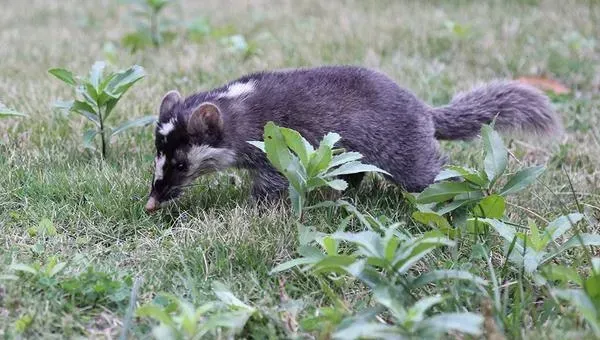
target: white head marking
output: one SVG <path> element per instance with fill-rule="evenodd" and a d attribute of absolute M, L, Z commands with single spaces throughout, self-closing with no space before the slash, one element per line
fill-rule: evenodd
<path fill-rule="evenodd" d="M 177 119 L 173 118 L 172 119 L 165 123 L 162 123 L 159 128 L 158 133 L 164 136 L 167 136 L 170 132 L 174 130 L 175 126 L 176 120 Z"/>
<path fill-rule="evenodd" d="M 160 154 L 160 156 L 156 157 L 155 160 L 155 169 L 154 182 L 155 184 L 158 180 L 162 180 L 164 176 L 164 166 L 166 161 L 166 157 L 164 154 Z"/>
<path fill-rule="evenodd" d="M 227 92 L 219 95 L 218 98 L 229 98 L 231 99 L 239 97 L 244 97 L 250 94 L 254 91 L 255 87 L 255 80 L 251 80 L 245 83 L 234 83 L 228 86 Z"/>

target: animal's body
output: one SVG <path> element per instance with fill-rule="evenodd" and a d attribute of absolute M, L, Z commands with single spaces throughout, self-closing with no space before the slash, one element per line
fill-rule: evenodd
<path fill-rule="evenodd" d="M 251 196 L 257 199 L 279 196 L 287 187 L 286 179 L 270 165 L 262 151 L 246 142 L 262 139 L 264 126 L 269 121 L 298 131 L 314 146 L 327 132 L 338 132 L 341 136 L 340 146 L 364 154 L 364 162 L 376 165 L 391 174 L 391 180 L 410 191 L 419 191 L 431 184 L 443 165 L 445 157 L 440 154 L 438 139 L 470 139 L 479 133 L 481 125 L 495 120 L 496 129 L 513 128 L 541 133 L 551 133 L 560 127 L 546 96 L 533 88 L 513 82 L 495 82 L 458 95 L 446 106 L 433 108 L 383 74 L 369 69 L 347 66 L 323 67 L 258 73 L 245 76 L 222 87 L 183 98 L 177 91 L 171 91 L 163 98 L 156 133 L 156 167 L 152 189 L 146 209 L 150 211 L 157 209 L 160 204 L 177 196 L 181 188 L 202 174 L 230 167 L 250 169 L 255 175 Z"/>

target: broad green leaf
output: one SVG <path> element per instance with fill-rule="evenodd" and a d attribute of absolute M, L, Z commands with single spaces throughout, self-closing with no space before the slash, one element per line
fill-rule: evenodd
<path fill-rule="evenodd" d="M 503 197 L 498 195 L 491 195 L 486 197 L 477 204 L 473 210 L 475 216 L 487 218 L 494 218 L 498 219 L 504 217 L 505 207 L 505 201 Z"/>
<path fill-rule="evenodd" d="M 332 151 L 330 147 L 322 143 L 317 150 L 312 154 L 307 170 L 309 177 L 313 177 L 329 168 L 330 163 L 332 159 Z"/>
<path fill-rule="evenodd" d="M 288 189 L 289 193 L 289 197 L 291 201 L 293 210 L 296 215 L 297 216 L 301 216 L 304 205 L 306 200 L 304 194 L 299 192 L 291 185 L 290 184 Z"/>
<path fill-rule="evenodd" d="M 346 273 L 358 279 L 372 289 L 378 286 L 382 285 L 387 284 L 387 279 L 384 279 L 379 271 L 375 268 L 367 264 L 367 260 L 359 260 L 345 267 Z"/>
<path fill-rule="evenodd" d="M 417 202 L 421 204 L 431 203 L 435 203 L 447 201 L 451 199 L 460 194 L 471 192 L 475 192 L 479 190 L 472 187 L 469 183 L 465 182 L 440 182 L 432 184 L 417 196 Z"/>
<path fill-rule="evenodd" d="M 270 272 L 270 274 L 273 274 L 288 270 L 294 267 L 298 267 L 304 265 L 313 265 L 317 263 L 324 258 L 324 254 L 322 257 L 306 257 L 294 259 L 280 264 L 273 268 Z"/>
<path fill-rule="evenodd" d="M 55 68 L 48 70 L 49 73 L 59 79 L 68 84 L 72 86 L 76 86 L 77 84 L 75 77 L 71 72 L 65 69 L 61 68 Z"/>
<path fill-rule="evenodd" d="M 154 319 L 168 326 L 176 329 L 177 327 L 176 325 L 169 315 L 159 306 L 155 305 L 148 304 L 138 308 L 136 311 L 136 315 L 139 317 L 149 317 Z"/>
<path fill-rule="evenodd" d="M 591 273 L 591 274 L 584 282 L 584 287 L 585 291 L 592 301 L 595 303 L 596 307 L 600 307 L 600 274 Z M 600 318 L 598 321 L 600 322 Z"/>
<path fill-rule="evenodd" d="M 229 306 L 234 306 L 238 308 L 242 308 L 248 310 L 254 310 L 254 308 L 244 303 L 235 296 L 225 285 L 218 281 L 212 282 L 212 289 L 217 298 L 224 303 Z"/>
<path fill-rule="evenodd" d="M 458 195 L 456 195 L 453 201 L 445 203 L 442 204 L 437 207 L 435 212 L 440 215 L 444 215 L 466 205 L 476 203 L 479 199 L 480 198 L 470 199 L 465 199 L 461 200 L 457 199 Z M 473 192 L 470 194 L 482 194 L 478 192 L 477 192 Z"/>
<path fill-rule="evenodd" d="M 390 310 L 395 318 L 400 321 L 406 318 L 406 310 L 402 302 L 401 295 L 397 288 L 393 286 L 388 284 L 384 284 L 376 287 L 373 290 L 373 296 L 376 301 Z"/>
<path fill-rule="evenodd" d="M 55 264 L 48 273 L 49 278 L 54 276 L 65 268 L 67 264 L 66 262 L 60 262 L 56 264 Z"/>
<path fill-rule="evenodd" d="M 120 98 L 111 98 L 107 100 L 104 105 L 105 109 L 103 113 L 105 119 L 108 117 L 113 110 L 117 103 L 119 102 Z"/>
<path fill-rule="evenodd" d="M 546 252 L 539 250 L 534 249 L 528 245 L 525 252 L 522 263 L 526 272 L 531 274 L 537 270 L 540 265 L 544 263 L 544 257 L 546 256 Z M 523 253 L 516 252 L 511 253 L 511 259 L 515 259 L 514 255 Z"/>
<path fill-rule="evenodd" d="M 344 153 L 337 155 L 333 156 L 330 163 L 329 162 L 329 167 L 328 169 L 347 163 L 356 161 L 363 158 L 363 157 L 360 153 L 356 152 L 344 152 Z"/>
<path fill-rule="evenodd" d="M 322 239 L 323 245 L 325 250 L 328 255 L 337 255 L 338 251 L 338 246 L 336 240 L 330 236 L 327 236 Z"/>
<path fill-rule="evenodd" d="M 360 251 L 365 255 L 369 257 L 374 257 L 385 258 L 382 247 L 382 240 L 381 236 L 377 233 L 373 231 L 362 231 L 357 233 L 345 232 L 337 232 L 331 235 L 334 239 L 338 240 L 352 243 L 358 246 Z"/>
<path fill-rule="evenodd" d="M 311 144 L 305 139 L 296 131 L 291 129 L 285 128 L 280 128 L 281 133 L 283 136 L 287 146 L 299 157 L 302 163 L 305 167 L 309 167 L 310 156 L 314 150 Z"/>
<path fill-rule="evenodd" d="M 421 275 L 416 278 L 410 285 L 417 287 L 425 285 L 434 282 L 445 280 L 462 280 L 471 282 L 479 286 L 487 286 L 488 282 L 482 278 L 466 271 L 458 270 L 432 270 Z"/>
<path fill-rule="evenodd" d="M 327 185 L 332 188 L 336 190 L 341 191 L 345 190 L 348 186 L 348 184 L 346 181 L 339 179 L 334 179 L 336 180 L 327 181 Z"/>
<path fill-rule="evenodd" d="M 501 221 L 494 219 L 480 218 L 476 220 L 483 223 L 486 223 L 496 230 L 496 232 L 508 242 L 512 242 L 516 235 L 516 231 L 515 231 L 514 227 L 510 226 L 506 224 Z M 474 218 L 469 220 L 475 220 Z"/>
<path fill-rule="evenodd" d="M 583 283 L 581 277 L 575 268 L 565 266 L 561 265 L 550 264 L 543 267 L 542 270 L 544 277 L 549 280 L 558 281 L 562 283 L 567 284 L 571 282 L 575 283 L 581 286 Z"/>
<path fill-rule="evenodd" d="M 77 100 L 75 100 L 72 105 L 70 109 L 71 111 L 79 114 L 85 117 L 92 122 L 97 126 L 100 127 L 100 118 L 95 110 L 92 106 L 85 102 Z"/>
<path fill-rule="evenodd" d="M 413 219 L 425 225 L 434 225 L 439 229 L 444 231 L 453 229 L 449 223 L 446 218 L 434 212 L 427 212 L 417 211 L 412 214 Z"/>
<path fill-rule="evenodd" d="M 341 139 L 341 136 L 338 134 L 333 132 L 329 132 L 328 134 L 324 136 L 324 137 L 320 143 L 322 145 L 328 146 L 331 150 L 337 142 Z"/>
<path fill-rule="evenodd" d="M 541 166 L 537 166 L 524 169 L 519 171 L 510 177 L 508 181 L 505 185 L 500 191 L 500 195 L 505 196 L 518 192 L 530 185 L 545 171 L 545 167 Z"/>
<path fill-rule="evenodd" d="M 284 171 L 290 164 L 292 157 L 285 143 L 285 141 L 279 127 L 272 122 L 268 122 L 265 126 L 264 131 L 264 142 L 266 154 L 268 159 L 276 169 L 283 173 Z"/>
<path fill-rule="evenodd" d="M 547 245 L 551 239 L 549 234 L 542 231 L 541 233 L 534 220 L 528 218 L 528 224 L 530 231 L 529 240 L 528 244 L 536 251 L 542 251 Z"/>
<path fill-rule="evenodd" d="M 402 274 L 408 271 L 411 267 L 425 256 L 435 249 L 441 246 L 454 246 L 456 243 L 444 237 L 435 237 L 423 236 L 423 237 L 409 241 L 408 241 L 401 245 L 397 252 L 393 262 L 394 270 L 399 273 Z"/>
<path fill-rule="evenodd" d="M 485 155 L 484 164 L 485 172 L 490 182 L 493 183 L 499 178 L 506 169 L 508 158 L 508 152 L 499 134 L 488 125 L 483 125 L 481 131 L 484 144 Z"/>
<path fill-rule="evenodd" d="M 373 165 L 360 163 L 360 162 L 355 161 L 353 162 L 346 163 L 337 168 L 327 172 L 324 176 L 331 177 L 350 174 L 368 172 L 376 172 L 383 173 L 389 175 L 389 173 Z"/>
<path fill-rule="evenodd" d="M 250 141 L 246 142 L 258 148 L 262 151 L 265 152 L 265 146 L 264 142 L 260 141 Z"/>
<path fill-rule="evenodd" d="M 600 246 L 600 234 L 581 233 L 572 237 L 559 248 L 559 253 L 572 248 L 584 246 Z"/>
<path fill-rule="evenodd" d="M 102 80 L 104 70 L 107 64 L 103 61 L 98 61 L 93 64 L 93 65 L 90 71 L 90 77 L 89 79 L 90 83 L 94 88 L 96 92 L 97 93 L 101 93 L 100 85 Z"/>
<path fill-rule="evenodd" d="M 141 66 L 135 65 L 127 69 L 119 72 L 117 72 L 115 76 L 111 78 L 110 82 L 106 85 L 105 92 L 113 97 L 121 97 L 133 84 L 141 79 L 145 76 L 145 71 Z"/>
<path fill-rule="evenodd" d="M 129 121 L 126 122 L 120 125 L 112 130 L 111 137 L 115 136 L 129 129 L 136 127 L 140 127 L 149 125 L 155 122 L 157 117 L 153 116 L 146 116 L 144 117 L 136 118 L 136 119 Z"/>
<path fill-rule="evenodd" d="M 549 223 L 546 228 L 546 232 L 547 232 L 551 235 L 552 241 L 557 239 L 574 226 L 581 220 L 583 219 L 583 215 L 579 213 L 572 213 L 565 216 L 561 216 Z"/>
<path fill-rule="evenodd" d="M 316 188 L 325 187 L 323 186 L 328 186 L 328 181 L 320 177 L 311 177 L 313 178 L 309 178 L 306 184 L 307 191 L 310 191 Z"/>
<path fill-rule="evenodd" d="M 316 263 L 312 269 L 314 274 L 323 273 L 335 273 L 342 274 L 346 273 L 346 267 L 350 265 L 356 261 L 356 258 L 354 256 L 344 255 L 330 255 L 325 257 L 317 263 Z"/>
<path fill-rule="evenodd" d="M 384 253 L 385 258 L 390 264 L 393 260 L 396 252 L 400 243 L 400 239 L 395 235 L 395 229 L 389 228 L 386 232 L 383 242 L 385 246 Z"/>
<path fill-rule="evenodd" d="M 401 340 L 405 338 L 399 335 L 401 330 L 399 328 L 389 325 L 373 321 L 361 323 L 355 322 L 348 326 L 337 330 L 332 336 L 333 339 L 347 340 L 362 339 L 392 339 Z"/>
<path fill-rule="evenodd" d="M 481 174 L 476 170 L 458 166 L 448 166 L 438 174 L 434 180 L 436 182 L 445 180 L 457 177 L 461 177 L 467 181 L 481 187 L 487 187 L 487 179 Z"/>
<path fill-rule="evenodd" d="M 85 103 L 89 104 L 93 109 L 92 112 L 98 113 L 98 109 L 97 94 L 96 95 L 95 90 L 89 83 L 87 87 L 85 84 L 81 84 L 83 85 L 79 85 L 74 89 L 76 90 L 76 94 L 84 99 Z"/>
<path fill-rule="evenodd" d="M 447 313 L 435 315 L 425 320 L 419 324 L 419 328 L 425 332 L 444 333 L 451 331 L 456 331 L 467 334 L 474 335 L 480 335 L 482 332 L 482 326 L 484 319 L 480 314 L 468 313 Z"/>
<path fill-rule="evenodd" d="M 14 265 L 10 265 L 9 268 L 16 271 L 26 272 L 34 275 L 38 273 L 38 270 L 31 266 L 24 264 L 12 264 Z"/>
<path fill-rule="evenodd" d="M 414 305 L 409 308 L 408 313 L 408 321 L 419 323 L 426 317 L 426 312 L 432 307 L 440 303 L 444 300 L 441 295 L 437 294 L 438 295 L 424 297 L 417 301 Z"/>
<path fill-rule="evenodd" d="M 95 150 L 94 140 L 97 135 L 98 135 L 99 131 L 94 129 L 89 129 L 84 132 L 83 137 L 83 144 L 84 148 Z"/>

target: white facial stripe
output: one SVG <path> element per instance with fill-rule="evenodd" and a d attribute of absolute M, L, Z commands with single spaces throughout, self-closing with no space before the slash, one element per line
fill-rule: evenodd
<path fill-rule="evenodd" d="M 253 92 L 255 88 L 255 82 L 256 81 L 252 80 L 245 83 L 234 83 L 228 86 L 228 92 L 220 94 L 218 98 L 230 98 L 230 99 L 234 98 L 247 96 Z"/>
<path fill-rule="evenodd" d="M 155 184 L 158 180 L 162 180 L 164 175 L 164 167 L 166 160 L 166 159 L 165 155 L 161 154 L 160 156 L 155 159 L 155 171 L 154 182 Z"/>
<path fill-rule="evenodd" d="M 164 136 L 167 136 L 170 132 L 174 130 L 176 121 L 175 119 L 171 119 L 166 123 L 161 124 L 159 129 L 158 132 L 160 134 Z"/>
<path fill-rule="evenodd" d="M 189 151 L 187 155 L 189 166 L 188 176 L 195 176 L 212 171 L 221 170 L 233 165 L 235 161 L 235 152 L 232 150 L 224 148 L 215 148 L 205 145 L 193 146 Z"/>

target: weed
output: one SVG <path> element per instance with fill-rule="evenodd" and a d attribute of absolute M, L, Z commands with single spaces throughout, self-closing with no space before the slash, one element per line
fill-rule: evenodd
<path fill-rule="evenodd" d="M 101 146 L 101 157 L 106 158 L 109 151 L 108 147 L 112 138 L 129 129 L 136 127 L 145 126 L 154 122 L 156 118 L 152 116 L 141 117 L 121 124 L 113 128 L 107 125 L 108 118 L 123 95 L 138 81 L 143 78 L 145 74 L 143 68 L 137 65 L 121 71 L 104 74 L 106 62 L 97 62 L 93 65 L 88 77 L 79 77 L 67 70 L 60 68 L 51 69 L 47 71 L 74 89 L 77 95 L 77 100 L 56 102 L 57 107 L 83 116 L 96 127 L 83 133 L 83 146 L 94 150 L 94 139 L 100 134 Z"/>

